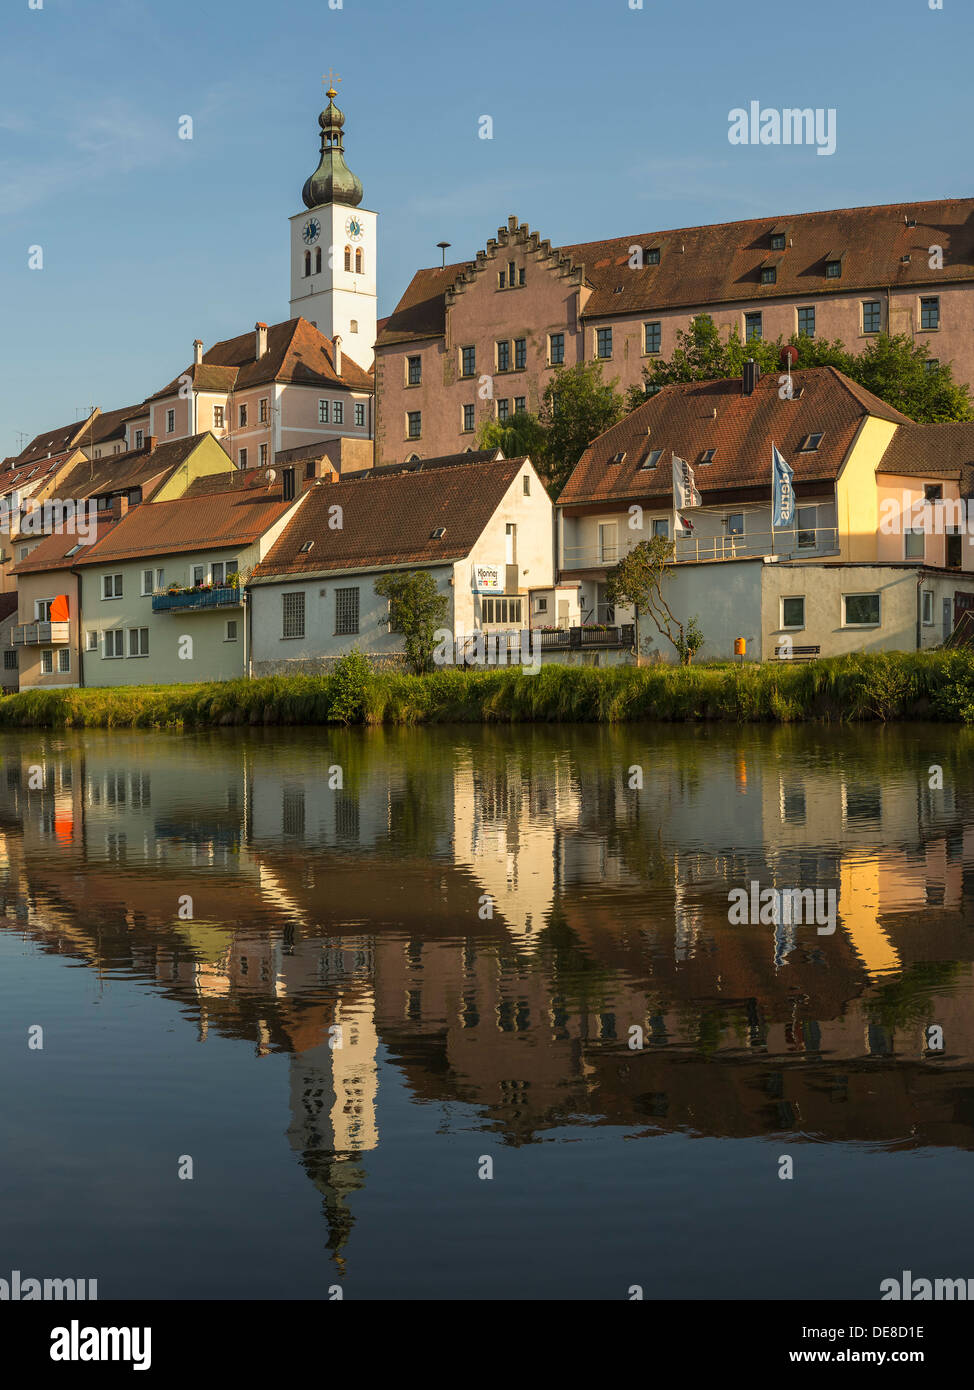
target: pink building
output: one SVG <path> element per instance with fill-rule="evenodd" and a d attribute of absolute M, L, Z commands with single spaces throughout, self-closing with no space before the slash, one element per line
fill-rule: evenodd
<path fill-rule="evenodd" d="M 952 363 L 956 379 L 974 384 L 974 198 L 818 212 L 645 234 L 558 248 L 512 216 L 471 262 L 419 271 L 380 330 L 376 346 L 376 463 L 443 454 L 472 445 L 483 420 L 511 416 L 520 408 L 537 413 L 547 383 L 560 368 L 598 357 L 622 389 L 641 383 L 643 370 L 654 357 L 668 357 L 694 315 L 707 311 L 724 331 L 736 327 L 743 338 L 787 339 L 795 333 L 842 341 L 849 350 L 860 351 L 881 332 L 907 333 L 939 361 Z"/>
<path fill-rule="evenodd" d="M 304 319 L 298 318 L 271 326 L 258 322 L 253 332 L 217 343 L 206 352 L 198 339 L 194 344 L 194 360 L 180 375 L 129 414 L 126 423 L 128 448 L 136 449 L 153 436 L 163 443 L 209 430 L 219 438 L 235 464 L 241 468 L 273 466 L 277 454 L 314 443 L 339 439 L 371 440 L 373 431 L 373 388 L 371 374 L 342 351 L 340 339 L 329 339 Z"/>

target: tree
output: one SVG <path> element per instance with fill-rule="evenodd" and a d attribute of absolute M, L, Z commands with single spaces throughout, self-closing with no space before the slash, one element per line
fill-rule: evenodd
<path fill-rule="evenodd" d="M 641 541 L 606 573 L 607 597 L 610 603 L 633 608 L 635 616 L 637 660 L 639 649 L 639 610 L 648 612 L 660 634 L 668 639 L 677 651 L 681 664 L 688 665 L 703 645 L 703 638 L 696 615 L 683 622 L 677 619 L 662 593 L 663 584 L 670 572 L 669 567 L 675 552 L 674 543 L 665 537 L 655 536 L 649 541 Z"/>
<path fill-rule="evenodd" d="M 831 365 L 917 422 L 930 422 L 974 419 L 968 386 L 954 382 L 950 365 L 936 364 L 923 344 L 916 344 L 906 335 L 878 335 L 859 355 L 848 351 L 840 340 L 816 339 L 796 333 L 789 342 L 798 351 L 794 369 Z M 745 362 L 752 357 L 763 373 L 781 373 L 781 352 L 786 345 L 780 337 L 775 341 L 756 339 L 744 343 L 735 327 L 724 340 L 710 314 L 695 315 L 688 330 L 677 332 L 677 346 L 669 360 L 656 359 L 644 371 L 644 386 L 630 388 L 626 404 L 631 410 L 666 385 L 675 382 L 727 379 L 740 376 Z"/>
<path fill-rule="evenodd" d="M 547 443 L 546 430 L 537 416 L 525 411 L 519 411 L 507 420 L 485 420 L 481 426 L 478 437 L 478 447 L 482 449 L 501 448 L 506 458 L 529 456 L 538 472 L 544 474 Z"/>
<path fill-rule="evenodd" d="M 540 417 L 546 436 L 544 467 L 545 482 L 552 496 L 557 497 L 571 472 L 592 440 L 619 421 L 625 412 L 625 400 L 616 390 L 617 378 L 607 384 L 602 377 L 602 362 L 595 360 L 560 370 L 553 375 L 545 390 Z"/>
<path fill-rule="evenodd" d="M 391 630 L 403 635 L 407 662 L 417 675 L 432 670 L 436 630 L 444 625 L 449 611 L 449 600 L 438 591 L 434 578 L 426 571 L 412 571 L 384 575 L 374 584 L 376 594 L 388 599 Z"/>

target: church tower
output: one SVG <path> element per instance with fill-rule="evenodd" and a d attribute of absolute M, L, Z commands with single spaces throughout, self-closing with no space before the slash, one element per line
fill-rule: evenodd
<path fill-rule="evenodd" d="M 345 163 L 343 144 L 344 113 L 335 105 L 336 90 L 328 87 L 329 104 L 319 116 L 321 157 L 318 167 L 304 185 L 302 196 L 306 211 L 291 216 L 291 280 L 290 317 L 303 316 L 328 337 L 341 336 L 342 350 L 366 371 L 371 366 L 376 335 L 376 214 L 360 207 L 363 196 L 362 184 Z"/>

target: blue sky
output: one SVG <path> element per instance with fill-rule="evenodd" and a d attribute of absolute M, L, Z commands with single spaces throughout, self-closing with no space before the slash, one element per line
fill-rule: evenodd
<path fill-rule="evenodd" d="M 348 162 L 364 182 L 364 205 L 379 212 L 379 314 L 389 313 L 417 267 L 439 263 L 438 240 L 449 240 L 452 260 L 469 258 L 512 212 L 558 244 L 702 223 L 814 209 L 971 194 L 969 120 L 974 21 L 970 0 L 944 0 L 941 12 L 924 0 L 836 0 L 751 6 L 715 0 L 564 0 L 345 0 L 199 1 L 193 6 L 143 0 L 44 0 L 40 10 L 9 0 L 0 23 L 0 316 L 3 358 L 0 455 L 16 451 L 19 437 L 72 420 L 91 401 L 106 410 L 141 400 L 187 365 L 195 336 L 206 343 L 288 316 L 288 216 L 301 209 L 300 187 L 317 162 L 323 72 L 340 72 Z M 728 112 L 755 99 L 770 107 L 835 107 L 838 150 L 829 158 L 802 147 L 735 147 L 728 144 Z M 27 269 L 30 245 L 43 246 L 44 270 Z M 478 139 L 478 117 L 492 115 L 494 139 Z M 178 120 L 193 116 L 194 140 L 178 140 Z"/>

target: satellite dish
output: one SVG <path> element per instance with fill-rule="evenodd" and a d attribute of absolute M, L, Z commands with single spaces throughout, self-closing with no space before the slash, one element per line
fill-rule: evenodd
<path fill-rule="evenodd" d="M 266 473 L 266 478 L 269 483 L 273 483 L 276 479 L 277 474 L 273 468 L 269 468 Z"/>

